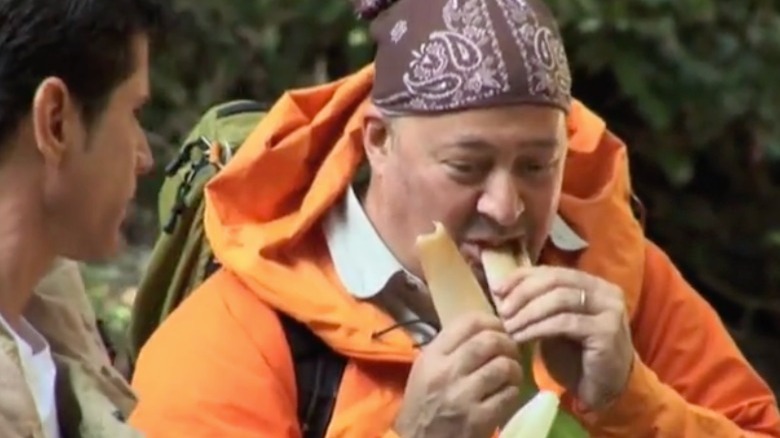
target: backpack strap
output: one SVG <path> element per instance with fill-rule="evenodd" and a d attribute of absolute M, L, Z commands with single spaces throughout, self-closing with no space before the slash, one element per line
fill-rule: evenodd
<path fill-rule="evenodd" d="M 297 409 L 298 421 L 303 438 L 324 438 L 332 417 L 347 359 L 335 352 L 306 326 L 283 312 L 277 312 L 290 349 L 294 368 L 298 404 Z M 210 256 L 206 269 L 207 277 L 220 268 L 214 257 Z"/>
<path fill-rule="evenodd" d="M 279 312 L 279 317 L 291 350 L 295 371 L 298 405 L 297 412 L 303 438 L 324 438 L 334 410 L 336 400 L 346 363 L 346 359 L 335 352 L 307 327 L 289 316 Z"/>

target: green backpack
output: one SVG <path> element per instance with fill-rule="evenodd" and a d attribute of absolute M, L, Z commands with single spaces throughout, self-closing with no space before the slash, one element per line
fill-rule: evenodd
<path fill-rule="evenodd" d="M 209 109 L 190 132 L 175 158 L 166 168 L 166 176 L 159 194 L 158 207 L 160 235 L 154 246 L 148 267 L 140 283 L 132 311 L 129 332 L 129 348 L 126 355 L 128 378 L 132 375 L 139 352 L 157 327 L 210 275 L 219 268 L 204 232 L 203 217 L 205 204 L 203 196 L 204 186 L 235 153 L 265 114 L 265 108 L 255 101 L 239 100 L 219 104 Z M 305 438 L 323 438 L 331 417 L 346 359 L 333 351 L 304 325 L 284 314 L 277 313 L 290 346 L 295 370 L 298 398 L 298 419 Z"/>

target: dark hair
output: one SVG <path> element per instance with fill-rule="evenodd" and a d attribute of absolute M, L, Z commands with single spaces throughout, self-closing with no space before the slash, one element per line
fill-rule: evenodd
<path fill-rule="evenodd" d="M 57 77 L 64 81 L 80 106 L 84 119 L 89 123 L 103 110 L 113 90 L 133 73 L 135 68 L 131 42 L 133 37 L 140 34 L 148 35 L 151 41 L 157 41 L 170 22 L 170 12 L 163 4 L 168 0 L 0 0 L 0 145 L 15 131 L 20 120 L 30 112 L 34 94 L 41 81 L 48 77 Z"/>
<path fill-rule="evenodd" d="M 353 4 L 357 17 L 362 20 L 370 21 L 389 8 L 399 0 L 353 0 Z"/>

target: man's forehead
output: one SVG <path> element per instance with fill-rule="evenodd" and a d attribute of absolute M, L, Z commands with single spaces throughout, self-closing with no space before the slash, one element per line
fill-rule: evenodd
<path fill-rule="evenodd" d="M 397 127 L 402 131 L 413 133 L 415 137 L 435 139 L 435 143 L 457 146 L 461 148 L 478 150 L 497 145 L 513 145 L 536 148 L 551 148 L 559 145 L 565 136 L 564 122 L 565 118 L 563 112 L 554 108 L 505 108 L 466 111 L 431 117 L 406 117 Z"/>
<path fill-rule="evenodd" d="M 139 34 L 132 39 L 133 66 L 134 68 L 132 73 L 122 85 L 126 92 L 126 96 L 140 105 L 147 103 L 149 101 L 151 92 L 149 64 L 149 41 L 147 35 Z"/>
<path fill-rule="evenodd" d="M 547 135 L 525 136 L 521 135 L 506 137 L 496 136 L 486 132 L 484 135 L 475 135 L 469 134 L 457 136 L 446 143 L 464 150 L 483 151 L 486 149 L 493 149 L 498 148 L 503 145 L 514 146 L 523 148 L 538 149 L 544 150 L 554 148 L 560 144 L 559 138 L 554 135 Z"/>

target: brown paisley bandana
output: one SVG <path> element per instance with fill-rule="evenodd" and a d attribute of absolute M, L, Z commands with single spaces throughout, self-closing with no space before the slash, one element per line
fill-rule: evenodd
<path fill-rule="evenodd" d="M 373 18 L 371 33 L 378 45 L 375 60 L 376 75 L 372 98 L 377 106 L 392 114 L 423 114 L 515 104 L 536 104 L 556 107 L 568 112 L 571 100 L 571 77 L 565 50 L 554 17 L 542 0 L 356 0 L 358 16 L 368 19 Z"/>

